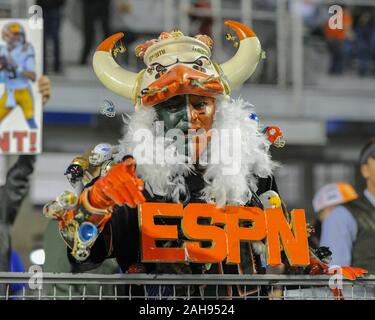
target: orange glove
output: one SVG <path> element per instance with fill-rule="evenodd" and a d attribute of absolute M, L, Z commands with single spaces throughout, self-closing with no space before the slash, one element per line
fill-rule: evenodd
<path fill-rule="evenodd" d="M 356 267 L 346 266 L 342 266 L 344 267 L 336 268 L 330 268 L 327 272 L 327 274 L 332 275 L 336 273 L 336 269 L 340 275 L 340 272 L 344 277 L 350 280 L 354 280 L 358 278 L 363 276 L 364 274 L 368 273 L 368 271 L 364 269 Z M 340 271 L 341 268 L 341 273 Z"/>
<path fill-rule="evenodd" d="M 145 199 L 142 193 L 144 185 L 143 181 L 137 177 L 135 172 L 136 164 L 133 157 L 128 157 L 127 159 L 111 168 L 107 175 L 96 181 L 88 194 L 88 198 L 91 205 L 96 208 L 103 209 L 112 208 L 115 204 L 121 206 L 125 204 L 134 209 L 139 204 L 145 202 Z"/>
<path fill-rule="evenodd" d="M 354 280 L 358 278 L 363 276 L 364 274 L 368 273 L 368 271 L 364 269 L 356 267 L 346 266 L 340 267 L 340 269 L 335 267 L 329 268 L 329 266 L 321 261 L 315 257 L 311 257 L 310 260 L 310 274 L 315 275 L 322 274 L 333 275 L 338 272 L 338 273 L 343 275 L 346 279 Z"/>
<path fill-rule="evenodd" d="M 311 252 L 310 260 L 310 264 L 309 266 L 311 275 L 317 275 L 321 274 L 328 275 L 340 274 L 344 277 L 350 280 L 354 280 L 369 272 L 367 270 L 360 268 L 347 266 L 339 267 L 329 267 L 329 265 L 323 262 L 319 259 Z M 333 288 L 331 290 L 336 300 L 344 300 L 343 290 L 339 288 Z"/>

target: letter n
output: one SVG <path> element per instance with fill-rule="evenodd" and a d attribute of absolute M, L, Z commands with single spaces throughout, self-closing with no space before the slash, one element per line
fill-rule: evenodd
<path fill-rule="evenodd" d="M 278 265 L 282 264 L 280 251 L 281 247 L 281 243 L 289 261 L 290 265 L 295 266 L 309 265 L 309 252 L 307 230 L 305 215 L 304 209 L 296 209 L 291 212 L 292 228 L 288 223 L 281 208 L 277 209 L 268 209 L 265 211 L 266 217 L 267 239 L 267 264 L 272 265 Z"/>
<path fill-rule="evenodd" d="M 9 132 L 4 132 L 2 138 L 0 135 L 0 150 L 4 152 L 8 152 L 10 147 L 10 145 Z"/>

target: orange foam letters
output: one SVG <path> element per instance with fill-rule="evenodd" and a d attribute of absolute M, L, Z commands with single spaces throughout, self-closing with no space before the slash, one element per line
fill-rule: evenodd
<path fill-rule="evenodd" d="M 292 224 L 292 230 L 287 221 L 282 210 L 280 209 L 266 209 L 265 213 L 266 217 L 267 237 L 267 265 L 280 265 L 282 261 L 281 260 L 280 246 L 282 241 L 284 250 L 291 266 L 305 265 L 309 265 L 309 259 L 308 240 L 305 213 L 303 209 L 296 209 L 291 212 Z"/>
<path fill-rule="evenodd" d="M 184 216 L 182 226 L 184 233 L 189 239 L 198 240 L 203 240 L 212 241 L 211 247 L 205 248 L 201 247 L 201 241 L 190 241 L 184 243 L 188 253 L 189 260 L 193 262 L 220 262 L 224 260 L 227 254 L 226 234 L 224 229 L 213 225 L 212 224 L 225 224 L 225 214 L 223 209 L 216 208 L 216 205 L 195 203 L 193 204 L 189 204 L 184 210 Z M 198 218 L 211 218 L 211 224 L 212 225 L 204 225 L 198 224 Z"/>
<path fill-rule="evenodd" d="M 145 262 L 155 261 L 166 262 L 181 262 L 185 261 L 185 255 L 184 248 L 160 248 L 156 247 L 155 240 L 161 240 L 178 239 L 178 231 L 176 225 L 159 225 L 155 224 L 154 219 L 156 217 L 175 217 L 182 218 L 183 214 L 183 207 L 181 204 L 169 203 L 156 203 L 146 202 L 139 206 L 140 213 L 139 218 L 141 224 L 142 236 L 141 234 L 142 244 L 142 260 Z"/>
<path fill-rule="evenodd" d="M 227 263 L 233 263 L 237 264 L 240 263 L 240 241 L 253 241 L 262 240 L 266 235 L 266 229 L 264 213 L 260 208 L 253 207 L 226 206 L 227 219 L 226 230 L 227 230 L 228 252 Z M 252 227 L 250 228 L 240 226 L 241 221 L 252 221 Z"/>

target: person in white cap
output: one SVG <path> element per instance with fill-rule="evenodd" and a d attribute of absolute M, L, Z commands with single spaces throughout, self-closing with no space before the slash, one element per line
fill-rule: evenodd
<path fill-rule="evenodd" d="M 314 210 L 318 215 L 318 219 L 323 223 L 326 219 L 336 207 L 345 203 L 349 202 L 358 198 L 358 196 L 355 190 L 350 184 L 342 182 L 332 183 L 325 185 L 318 190 L 315 195 L 313 199 L 313 206 Z"/>
<path fill-rule="evenodd" d="M 351 185 L 346 183 L 332 183 L 322 187 L 316 194 L 313 200 L 314 211 L 318 213 L 321 224 L 321 229 L 320 246 L 328 247 L 332 254 L 330 265 L 333 266 L 339 265 L 337 266 L 351 265 L 353 244 L 356 234 L 356 223 L 352 215 L 343 205 L 358 198 L 358 195 Z"/>
<path fill-rule="evenodd" d="M 367 187 L 363 193 L 363 195 L 355 196 L 355 192 L 348 187 L 342 184 L 336 184 L 336 189 L 331 185 L 326 186 L 319 190 L 313 200 L 314 210 L 319 213 L 320 218 L 322 221 L 322 231 L 320 245 L 329 247 L 332 252 L 332 258 L 331 265 L 335 265 L 342 266 L 351 264 L 368 270 L 370 274 L 375 274 L 375 251 L 373 250 L 375 238 L 375 139 L 371 139 L 362 149 L 360 155 L 360 167 L 361 173 L 366 182 Z"/>

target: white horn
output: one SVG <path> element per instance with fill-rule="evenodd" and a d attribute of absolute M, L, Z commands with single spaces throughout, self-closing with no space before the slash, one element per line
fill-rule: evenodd
<path fill-rule="evenodd" d="M 93 68 L 99 80 L 110 90 L 118 94 L 127 98 L 133 98 L 133 92 L 136 81 L 137 73 L 128 71 L 117 64 L 112 56 L 112 51 L 115 45 L 124 35 L 124 34 L 120 32 L 111 36 L 103 41 L 97 48 L 93 58 Z"/>
<path fill-rule="evenodd" d="M 232 29 L 236 32 L 239 39 L 240 40 L 239 47 L 235 55 L 229 60 L 221 65 L 220 66 L 226 78 L 231 89 L 239 86 L 245 82 L 254 72 L 261 58 L 261 46 L 258 38 L 254 32 L 250 28 L 243 24 L 232 20 L 227 20 L 224 24 Z"/>

